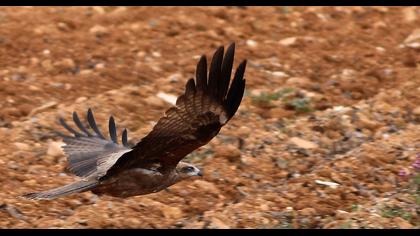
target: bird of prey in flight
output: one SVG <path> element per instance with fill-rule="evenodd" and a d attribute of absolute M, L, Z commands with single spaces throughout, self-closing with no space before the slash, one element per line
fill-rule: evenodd
<path fill-rule="evenodd" d="M 138 143 L 131 147 L 127 144 L 127 132 L 125 128 L 122 133 L 121 143 L 118 142 L 116 125 L 113 116 L 109 118 L 109 140 L 104 136 L 97 125 L 91 109 L 87 113 L 87 127 L 82 123 L 77 113 L 73 112 L 73 121 L 79 130 L 74 129 L 61 118 L 60 123 L 72 136 L 61 134 L 66 145 L 62 148 L 67 156 L 69 171 L 82 178 L 81 180 L 64 186 L 41 192 L 29 193 L 22 196 L 30 199 L 51 199 L 75 193 L 90 191 L 99 195 L 103 194 L 121 198 L 158 192 L 180 181 L 196 176 L 202 176 L 202 172 L 194 165 L 180 161 L 187 155 L 196 149 L 208 143 L 235 114 L 241 102 L 244 93 L 245 85 L 244 73 L 246 66 L 246 60 L 239 64 L 234 74 L 232 82 L 231 77 L 235 51 L 235 45 L 231 44 L 224 55 L 224 47 L 219 47 L 213 55 L 208 72 L 206 56 L 202 55 L 197 65 L 195 80 L 191 78 L 186 84 L 184 93 L 176 99 L 176 105 L 168 109 L 153 128 L 151 132 L 141 139 Z"/>

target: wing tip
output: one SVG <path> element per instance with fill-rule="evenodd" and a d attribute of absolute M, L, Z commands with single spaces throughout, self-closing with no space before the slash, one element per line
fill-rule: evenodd
<path fill-rule="evenodd" d="M 245 73 L 247 62 L 245 58 L 237 67 L 234 76 L 233 80 L 231 84 L 225 101 L 224 102 L 224 106 L 228 113 L 229 119 L 231 119 L 237 111 L 243 98 L 246 82 L 245 77 Z"/>
<path fill-rule="evenodd" d="M 230 50 L 235 50 L 236 44 L 235 42 L 231 42 L 229 45 L 227 50 L 232 49 Z"/>
<path fill-rule="evenodd" d="M 128 142 L 128 132 L 126 128 L 124 128 L 122 134 L 122 142 L 123 146 L 128 147 L 129 147 Z"/>
<path fill-rule="evenodd" d="M 106 140 L 108 140 L 102 133 L 98 127 L 94 117 L 92 108 L 87 108 L 87 117 L 88 127 L 85 127 L 82 123 L 76 111 L 72 111 L 72 117 L 74 122 L 79 129 L 83 132 L 80 133 L 67 124 L 64 118 L 60 117 L 59 116 L 58 121 L 66 130 L 75 135 L 75 137 L 68 136 L 57 131 L 58 135 L 64 138 L 71 138 L 86 137 L 86 135 L 89 137 L 97 137 Z M 118 140 L 115 118 L 111 115 L 109 118 L 109 132 L 111 140 L 118 145 Z M 123 139 L 127 139 L 127 131 L 125 128 L 125 133 L 123 130 Z M 92 129 L 96 135 L 92 135 L 87 128 L 92 128 Z M 123 145 L 127 147 L 127 145 Z"/>
<path fill-rule="evenodd" d="M 88 108 L 87 115 L 87 119 L 90 126 L 93 130 L 97 136 L 98 137 L 102 139 L 106 140 L 105 136 L 102 133 L 98 127 L 92 110 L 91 108 Z"/>
<path fill-rule="evenodd" d="M 118 140 L 116 139 L 118 139 L 117 134 L 116 125 L 114 117 L 111 115 L 109 118 L 109 134 L 111 139 L 114 143 L 118 144 Z"/>
<path fill-rule="evenodd" d="M 247 59 L 246 59 L 242 60 L 242 62 L 238 65 L 237 69 L 244 67 L 243 68 L 244 72 L 245 71 L 247 63 Z M 242 77 L 244 77 L 243 75 Z"/>
<path fill-rule="evenodd" d="M 204 69 L 206 58 L 203 54 L 200 59 L 197 65 L 196 80 L 196 86 L 197 90 L 202 90 L 206 91 L 208 95 L 213 97 L 216 101 L 222 103 L 229 114 L 230 119 L 236 112 L 242 100 L 246 82 L 244 76 L 247 64 L 247 60 L 245 59 L 238 65 L 233 76 L 232 75 L 232 70 L 234 61 L 236 42 L 231 42 L 228 46 L 225 53 L 224 50 L 224 46 L 219 46 L 213 55 L 208 70 L 208 75 L 203 76 L 204 71 L 207 71 L 207 67 Z M 192 82 L 188 81 L 186 87 L 186 94 Z M 180 102 L 185 98 L 181 95 L 178 99 Z M 202 78 L 207 77 L 207 82 Z"/>

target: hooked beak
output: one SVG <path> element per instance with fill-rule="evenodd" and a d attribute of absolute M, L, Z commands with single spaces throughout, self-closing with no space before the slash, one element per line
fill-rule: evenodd
<path fill-rule="evenodd" d="M 202 171 L 200 171 L 197 173 L 197 177 L 198 176 L 202 177 L 203 175 Z"/>

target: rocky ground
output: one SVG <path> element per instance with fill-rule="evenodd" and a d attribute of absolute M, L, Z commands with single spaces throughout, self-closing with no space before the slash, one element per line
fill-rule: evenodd
<path fill-rule="evenodd" d="M 420 228 L 419 203 L 407 177 L 399 176 L 400 171 L 412 172 L 411 164 L 420 150 L 420 7 L 100 7 L 4 7 L 0 13 L 0 153 L 0 228 Z M 119 127 L 129 128 L 129 142 L 136 142 L 151 129 L 154 123 L 170 105 L 157 94 L 164 93 L 177 96 L 182 92 L 186 80 L 193 75 L 200 54 L 210 55 L 219 45 L 227 45 L 234 40 L 237 45 L 236 63 L 243 59 L 248 59 L 246 95 L 237 114 L 213 141 L 188 156 L 189 160 L 204 169 L 205 176 L 201 179 L 182 182 L 159 193 L 120 200 L 110 197 L 98 197 L 89 192 L 49 201 L 33 201 L 17 198 L 21 194 L 55 187 L 76 180 L 65 170 L 66 160 L 60 149 L 61 141 L 52 130 L 60 129 L 56 121 L 59 116 L 69 117 L 72 111 L 84 112 L 91 106 L 104 130 L 108 116 L 113 114 Z"/>

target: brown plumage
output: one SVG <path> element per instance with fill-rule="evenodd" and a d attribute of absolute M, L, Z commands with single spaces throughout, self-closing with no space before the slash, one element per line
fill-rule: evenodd
<path fill-rule="evenodd" d="M 34 199 L 52 199 L 73 193 L 81 192 L 90 190 L 97 194 L 105 194 L 117 197 L 126 197 L 157 192 L 187 178 L 194 176 L 201 176 L 201 172 L 197 167 L 181 161 L 184 157 L 196 149 L 208 143 L 233 116 L 241 103 L 245 87 L 244 73 L 246 66 L 245 59 L 238 67 L 230 84 L 235 50 L 235 45 L 231 44 L 228 48 L 224 57 L 224 48 L 220 47 L 213 55 L 208 74 L 206 57 L 202 56 L 197 65 L 195 80 L 191 79 L 186 83 L 185 92 L 176 100 L 176 105 L 167 110 L 150 132 L 133 147 L 129 147 L 127 140 L 127 130 L 122 131 L 122 144 L 118 144 L 116 124 L 112 116 L 109 120 L 109 130 L 110 140 L 106 139 L 97 126 L 91 108 L 87 113 L 88 128 L 82 124 L 76 112 L 73 113 L 73 121 L 81 131 L 76 131 L 62 119 L 58 120 L 74 137 L 61 134 L 66 144 L 63 149 L 67 155 L 69 165 L 68 169 L 77 176 L 82 177 L 82 180 L 65 186 L 42 192 L 25 194 L 24 197 Z M 88 130 L 89 126 L 93 131 Z"/>

